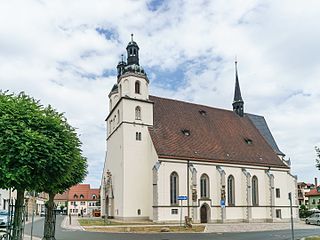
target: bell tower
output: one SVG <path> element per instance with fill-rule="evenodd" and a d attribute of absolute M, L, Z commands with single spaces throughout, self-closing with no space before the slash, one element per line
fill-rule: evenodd
<path fill-rule="evenodd" d="M 127 61 L 128 65 L 132 65 L 134 64 L 139 66 L 139 48 L 137 44 L 133 39 L 133 34 L 131 34 L 131 40 L 128 44 L 126 49 L 127 51 Z"/>
<path fill-rule="evenodd" d="M 133 39 L 133 33 L 131 39 L 126 48 L 127 55 L 126 62 L 122 54 L 121 59 L 117 66 L 117 82 L 113 87 L 109 95 L 110 106 L 108 115 L 106 119 L 107 127 L 107 153 L 106 162 L 103 179 L 107 179 L 112 177 L 112 188 L 106 183 L 109 181 L 103 181 L 104 186 L 101 191 L 102 200 L 101 203 L 102 214 L 123 220 L 132 219 L 149 219 L 151 215 L 151 207 L 152 191 L 144 191 L 152 187 L 149 183 L 151 182 L 152 170 L 154 163 L 149 160 L 153 159 L 151 154 L 152 144 L 148 128 L 153 126 L 153 104 L 149 99 L 149 94 L 148 89 L 149 81 L 146 73 L 139 63 L 139 46 Z"/>

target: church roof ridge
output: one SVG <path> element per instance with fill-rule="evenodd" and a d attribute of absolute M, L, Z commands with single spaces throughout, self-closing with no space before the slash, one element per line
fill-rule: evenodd
<path fill-rule="evenodd" d="M 157 96 L 153 95 L 150 95 L 151 98 L 158 98 L 171 101 L 179 102 L 193 105 L 205 108 L 213 109 L 222 111 L 226 111 L 232 113 L 233 113 L 233 111 L 228 109 L 220 108 L 207 105 L 201 104 L 190 102 L 189 102 L 186 100 L 175 99 L 162 97 Z"/>

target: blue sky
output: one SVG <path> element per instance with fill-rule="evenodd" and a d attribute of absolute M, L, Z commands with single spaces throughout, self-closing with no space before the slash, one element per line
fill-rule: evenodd
<path fill-rule="evenodd" d="M 44 104 L 51 104 L 61 112 L 64 112 L 69 121 L 77 130 L 83 143 L 83 151 L 89 162 L 89 174 L 86 181 L 96 187 L 99 186 L 106 149 L 106 132 L 104 120 L 108 112 L 108 94 L 116 80 L 116 66 L 121 57 L 132 33 L 140 48 L 140 62 L 148 74 L 150 81 L 150 93 L 154 95 L 179 99 L 221 108 L 230 109 L 234 90 L 234 60 L 236 55 L 238 60 L 240 83 L 246 111 L 265 116 L 268 123 L 280 148 L 292 161 L 292 173 L 298 175 L 299 180 L 310 181 L 320 173 L 315 167 L 315 146 L 320 146 L 320 137 L 317 131 L 319 122 L 320 82 L 320 33 L 317 29 L 320 18 L 318 11 L 320 7 L 319 1 L 311 0 L 307 3 L 296 0 L 285 0 L 281 1 L 261 0 L 228 1 L 222 0 L 177 1 L 155 0 L 121 0 L 117 1 L 81 0 L 68 1 L 30 0 L 25 1 L 11 0 L 0 1 L 0 88 L 14 92 L 24 91 L 38 99 Z"/>

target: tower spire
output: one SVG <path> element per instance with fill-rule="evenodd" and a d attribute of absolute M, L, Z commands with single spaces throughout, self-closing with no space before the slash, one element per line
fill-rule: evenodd
<path fill-rule="evenodd" d="M 233 106 L 233 111 L 238 115 L 241 117 L 243 117 L 244 113 L 244 102 L 241 95 L 239 80 L 238 76 L 237 63 L 237 59 L 235 59 L 235 86 L 234 99 L 232 104 Z"/>

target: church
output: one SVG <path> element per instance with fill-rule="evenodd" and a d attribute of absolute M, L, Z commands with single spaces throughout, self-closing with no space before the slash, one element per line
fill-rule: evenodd
<path fill-rule="evenodd" d="M 149 80 L 146 73 L 139 63 L 139 47 L 132 37 L 127 46 L 127 60 L 122 59 L 117 66 L 117 81 L 109 94 L 109 113 L 106 118 L 107 128 L 107 152 L 101 182 L 101 216 L 127 221 L 140 220 L 150 220 L 154 222 L 179 222 L 181 218 L 187 217 L 195 223 L 252 222 L 265 222 L 288 221 L 291 215 L 288 194 L 292 194 L 294 218 L 298 218 L 296 177 L 290 173 L 290 162 L 284 159 L 285 155 L 278 147 L 263 116 L 245 113 L 243 100 L 241 94 L 236 62 L 234 98 L 231 111 L 172 99 L 149 95 Z"/>

